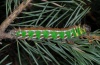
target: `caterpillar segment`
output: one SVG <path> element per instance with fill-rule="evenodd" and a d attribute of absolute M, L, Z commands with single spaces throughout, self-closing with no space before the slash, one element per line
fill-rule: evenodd
<path fill-rule="evenodd" d="M 80 26 L 75 26 L 71 28 L 60 28 L 62 29 L 56 28 L 27 28 L 17 29 L 15 30 L 13 35 L 18 39 L 64 39 L 76 37 L 80 36 L 86 33 L 86 30 Z"/>

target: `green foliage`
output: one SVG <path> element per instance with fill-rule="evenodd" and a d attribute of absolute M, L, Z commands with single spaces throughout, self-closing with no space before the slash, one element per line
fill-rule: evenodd
<path fill-rule="evenodd" d="M 16 64 L 23 65 L 96 65 L 100 65 L 100 61 L 99 63 L 100 57 L 100 42 L 96 40 L 93 41 L 91 45 L 88 41 L 88 39 L 80 39 L 77 37 L 75 38 L 70 39 L 66 40 L 37 40 L 32 39 L 30 40 L 16 40 L 16 43 L 13 44 L 17 44 L 17 48 L 15 47 L 17 50 L 17 56 L 14 56 L 17 58 L 16 61 L 20 61 Z M 89 12 L 91 8 L 89 6 L 85 7 L 86 6 L 86 2 L 85 4 L 84 0 L 69 0 L 65 1 L 55 1 L 39 2 L 35 2 L 31 3 L 31 7 L 29 7 L 30 9 L 25 10 L 17 17 L 16 18 L 15 23 L 13 23 L 9 26 L 18 27 L 42 27 L 56 27 L 63 28 L 71 26 L 78 24 L 80 24 L 83 17 Z M 6 0 L 6 12 L 8 17 L 9 12 L 11 12 L 20 2 L 20 0 Z M 99 35 L 100 33 L 99 29 L 98 31 L 93 32 L 93 34 L 95 34 Z M 69 40 L 73 43 L 72 44 L 68 44 L 68 42 Z M 11 8 L 13 2 L 14 6 L 14 7 Z M 4 59 L 9 56 L 7 54 Z M 56 4 L 54 3 L 57 3 L 61 6 L 59 6 Z M 0 63 L 4 61 L 3 59 Z M 89 0 L 88 0 L 89 2 L 91 1 Z M 10 53 L 12 53 L 11 51 Z"/>
<path fill-rule="evenodd" d="M 4 53 L 3 51 L 4 51 L 4 49 L 9 46 L 9 44 L 5 45 L 4 47 L 0 48 L 0 53 L 1 53 L 0 56 L 3 56 Z M 9 57 L 9 55 L 7 55 L 4 57 L 3 58 L 2 57 L 0 58 L 0 64 L 2 64 Z M 2 58 L 2 59 L 1 58 Z"/>

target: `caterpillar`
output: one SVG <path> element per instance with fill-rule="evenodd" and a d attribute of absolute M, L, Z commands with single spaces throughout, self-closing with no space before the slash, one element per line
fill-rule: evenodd
<path fill-rule="evenodd" d="M 86 33 L 87 30 L 83 27 L 82 28 L 79 24 L 78 26 L 74 26 L 67 28 L 49 28 L 37 27 L 23 28 L 15 29 L 13 33 L 14 36 L 19 39 L 64 39 L 76 37 L 80 36 Z"/>

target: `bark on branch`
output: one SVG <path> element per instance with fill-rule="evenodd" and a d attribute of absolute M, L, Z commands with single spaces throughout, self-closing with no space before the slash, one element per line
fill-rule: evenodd
<path fill-rule="evenodd" d="M 25 9 L 26 5 L 27 7 L 28 5 L 32 0 L 24 0 L 12 13 L 1 23 L 0 28 L 0 39 L 8 38 L 12 38 L 12 36 L 10 34 L 6 33 L 5 32 L 6 28 L 13 22 L 15 22 L 13 20 L 20 14 L 23 9 Z"/>

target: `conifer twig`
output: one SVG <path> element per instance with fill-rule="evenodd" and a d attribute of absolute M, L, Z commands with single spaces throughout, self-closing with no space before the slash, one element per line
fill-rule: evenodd
<path fill-rule="evenodd" d="M 94 35 L 85 35 L 81 36 L 81 38 L 85 38 L 88 39 L 88 40 L 90 43 L 95 40 L 96 40 L 100 41 L 100 36 Z"/>
<path fill-rule="evenodd" d="M 16 17 L 17 15 L 18 17 L 18 13 L 19 15 L 24 8 L 25 10 L 26 5 L 27 7 L 28 5 L 31 1 L 32 0 L 27 0 L 23 2 L 19 5 L 19 7 L 14 10 L 2 23 L 0 27 L 0 29 L 3 33 L 4 32 L 6 28 L 10 25 L 10 22 L 11 24 Z"/>
<path fill-rule="evenodd" d="M 27 7 L 28 5 L 32 0 L 24 0 L 12 13 L 1 23 L 0 28 L 0 39 L 8 38 L 12 38 L 12 36 L 11 35 L 4 32 L 9 25 L 13 22 L 15 22 L 13 20 L 20 14 L 23 9 L 25 9 L 26 5 Z"/>

